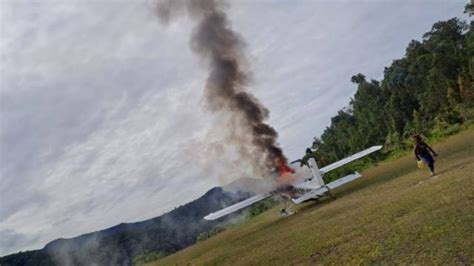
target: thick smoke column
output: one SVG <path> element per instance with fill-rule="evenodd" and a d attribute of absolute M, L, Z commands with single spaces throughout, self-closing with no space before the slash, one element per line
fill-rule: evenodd
<path fill-rule="evenodd" d="M 217 0 L 167 0 L 158 2 L 158 15 L 165 24 L 172 18 L 187 13 L 190 17 L 198 22 L 190 41 L 192 50 L 199 55 L 209 61 L 210 72 L 206 83 L 206 96 L 210 109 L 215 112 L 227 112 L 230 116 L 230 130 L 232 130 L 232 143 L 237 145 L 241 156 L 248 159 L 259 174 L 268 174 L 274 169 L 280 169 L 279 165 L 288 163 L 277 143 L 278 133 L 264 121 L 269 117 L 269 111 L 251 94 L 245 90 L 249 82 L 249 74 L 245 69 L 245 58 L 243 54 L 244 43 L 239 35 L 230 28 L 228 19 L 224 9 L 224 2 Z"/>

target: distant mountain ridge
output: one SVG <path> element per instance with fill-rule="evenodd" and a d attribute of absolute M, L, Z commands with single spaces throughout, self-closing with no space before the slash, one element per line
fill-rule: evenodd
<path fill-rule="evenodd" d="M 43 249 L 31 251 L 21 252 L 0 258 L 0 265 L 125 265 L 131 265 L 133 257 L 151 251 L 159 251 L 167 254 L 175 252 L 195 243 L 199 234 L 209 231 L 217 225 L 227 222 L 236 215 L 232 215 L 220 222 L 203 220 L 204 215 L 254 195 L 252 192 L 241 192 L 239 182 L 237 182 L 231 187 L 240 189 L 229 190 L 218 187 L 212 188 L 199 198 L 160 216 L 144 221 L 133 223 L 124 223 L 102 230 L 68 239 L 57 239 L 47 244 Z"/>

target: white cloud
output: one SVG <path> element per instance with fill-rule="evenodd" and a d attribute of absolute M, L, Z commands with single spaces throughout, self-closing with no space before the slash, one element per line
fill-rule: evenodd
<path fill-rule="evenodd" d="M 189 20 L 176 21 L 166 28 L 161 27 L 153 13 L 151 1 L 11 1 L 0 2 L 1 35 L 0 44 L 0 174 L 0 254 L 41 247 L 57 237 L 69 237 L 127 222 L 150 218 L 199 196 L 212 186 L 225 183 L 249 172 L 230 153 L 226 160 L 204 157 L 214 154 L 210 150 L 222 150 L 219 142 L 222 138 L 216 126 L 221 118 L 206 112 L 202 95 L 206 74 L 205 63 L 188 50 L 188 38 L 192 27 Z M 289 2 L 245 1 L 237 4 L 229 9 L 233 27 L 246 38 L 249 58 L 254 75 L 254 85 L 251 89 L 271 111 L 271 123 L 280 133 L 282 146 L 291 159 L 299 156 L 315 134 L 320 134 L 336 111 L 346 105 L 354 90 L 349 77 L 359 72 L 375 78 L 381 77 L 384 66 L 402 55 L 409 40 L 420 37 L 435 21 L 461 14 L 464 1 L 293 1 Z"/>

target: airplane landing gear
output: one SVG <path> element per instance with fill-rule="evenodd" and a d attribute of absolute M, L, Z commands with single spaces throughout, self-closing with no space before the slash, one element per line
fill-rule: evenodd
<path fill-rule="evenodd" d="M 294 211 L 291 211 L 292 207 L 294 207 L 294 204 L 291 204 L 288 208 L 287 206 L 287 202 L 286 200 L 284 206 L 281 210 L 280 208 L 280 212 L 279 212 L 281 217 L 285 217 L 291 215 L 295 213 Z"/>
<path fill-rule="evenodd" d="M 280 210 L 280 216 L 284 217 L 289 215 L 289 214 L 285 208 L 284 208 Z"/>

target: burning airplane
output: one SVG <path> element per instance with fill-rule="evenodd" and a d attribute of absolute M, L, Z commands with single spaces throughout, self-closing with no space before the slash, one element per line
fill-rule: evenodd
<path fill-rule="evenodd" d="M 295 204 L 328 194 L 334 188 L 360 177 L 358 173 L 344 177 L 328 184 L 323 183 L 322 175 L 327 172 L 380 149 L 382 146 L 375 146 L 318 170 L 315 159 L 309 164 L 314 177 L 304 180 L 300 180 L 288 165 L 288 161 L 277 142 L 278 134 L 275 129 L 265 122 L 269 116 L 269 111 L 248 90 L 251 75 L 246 67 L 246 60 L 244 54 L 244 42 L 241 36 L 231 29 L 225 10 L 227 6 L 224 1 L 216 0 L 158 0 L 157 13 L 163 23 L 167 23 L 172 19 L 185 14 L 197 23 L 189 42 L 192 51 L 207 61 L 209 72 L 205 88 L 205 94 L 209 110 L 216 113 L 224 113 L 228 119 L 228 128 L 232 133 L 226 144 L 236 146 L 241 160 L 245 160 L 252 165 L 254 174 L 273 184 L 274 190 L 258 195 L 214 213 L 207 215 L 204 219 L 213 220 L 251 205 L 259 201 L 278 193 L 289 196 Z"/>
<path fill-rule="evenodd" d="M 295 175 L 293 175 L 294 171 L 286 165 L 282 164 L 280 169 L 280 173 L 274 180 L 270 179 L 263 179 L 266 181 L 276 183 L 276 189 L 252 197 L 213 213 L 209 214 L 203 218 L 209 220 L 215 220 L 232 213 L 236 212 L 260 201 L 278 194 L 292 201 L 292 203 L 297 204 L 312 200 L 316 200 L 326 196 L 334 197 L 330 192 L 336 188 L 353 181 L 361 177 L 360 173 L 356 172 L 338 179 L 332 182 L 326 184 L 323 179 L 323 175 L 342 166 L 382 149 L 383 146 L 380 145 L 369 148 L 319 169 L 315 158 L 310 158 L 308 162 L 308 166 L 311 170 L 312 176 L 308 178 L 304 179 L 299 178 Z M 289 213 L 284 208 L 281 213 L 285 215 Z"/>

